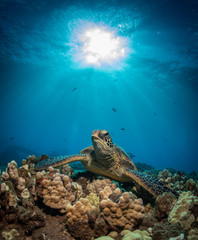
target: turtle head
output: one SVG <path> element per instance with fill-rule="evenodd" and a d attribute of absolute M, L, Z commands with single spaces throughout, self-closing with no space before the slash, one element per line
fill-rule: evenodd
<path fill-rule="evenodd" d="M 96 153 L 97 154 L 101 155 L 105 155 L 109 153 L 113 147 L 114 145 L 111 138 L 110 134 L 105 130 L 94 130 L 92 133 L 92 141 L 94 149 Z"/>

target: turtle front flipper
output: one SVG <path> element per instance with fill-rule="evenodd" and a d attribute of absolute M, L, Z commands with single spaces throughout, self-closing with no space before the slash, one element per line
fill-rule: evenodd
<path fill-rule="evenodd" d="M 94 150 L 95 149 L 91 146 L 90 146 L 86 148 L 85 148 L 80 151 L 80 154 L 91 154 Z"/>
<path fill-rule="evenodd" d="M 178 194 L 178 193 L 174 191 L 169 188 L 164 184 L 156 179 L 145 173 L 138 172 L 133 170 L 127 170 L 126 173 L 126 175 L 137 183 L 149 192 L 155 197 L 164 193 L 165 192 L 172 192 L 177 198 Z"/>
<path fill-rule="evenodd" d="M 88 158 L 89 159 L 87 154 L 77 154 L 75 155 L 63 156 L 54 158 L 50 158 L 39 162 L 35 165 L 35 170 L 41 170 L 46 169 L 50 166 L 54 167 L 58 167 L 72 162 L 79 161 L 84 162 L 88 162 Z"/>

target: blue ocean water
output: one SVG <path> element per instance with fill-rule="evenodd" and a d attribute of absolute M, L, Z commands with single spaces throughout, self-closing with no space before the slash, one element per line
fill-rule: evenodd
<path fill-rule="evenodd" d="M 1 163 L 14 159 L 18 161 L 30 154 L 45 154 L 54 156 L 77 153 L 82 149 L 91 145 L 91 134 L 94 129 L 105 129 L 109 131 L 114 142 L 124 148 L 126 152 L 132 153 L 136 156 L 134 161 L 149 164 L 159 169 L 171 167 L 181 171 L 189 171 L 198 170 L 198 54 L 198 4 L 196 0 L 182 1 L 165 0 L 161 1 L 151 0 L 120 1 L 116 0 L 100 1 L 24 0 L 1 0 L 0 5 L 0 159 Z M 81 35 L 91 28 L 103 28 L 113 32 L 117 36 L 123 40 L 127 51 L 126 57 L 120 59 L 114 63 L 108 61 L 100 65 L 85 63 Z"/>

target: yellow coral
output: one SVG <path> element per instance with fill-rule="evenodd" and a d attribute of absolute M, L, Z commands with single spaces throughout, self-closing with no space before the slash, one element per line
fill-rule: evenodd
<path fill-rule="evenodd" d="M 2 235 L 5 240 L 14 240 L 19 239 L 19 234 L 16 229 L 13 229 L 9 232 L 4 232 L 6 231 L 2 232 Z"/>
<path fill-rule="evenodd" d="M 94 193 L 91 193 L 85 197 L 89 200 L 89 203 L 93 206 L 95 206 L 98 210 L 99 208 L 99 197 Z"/>

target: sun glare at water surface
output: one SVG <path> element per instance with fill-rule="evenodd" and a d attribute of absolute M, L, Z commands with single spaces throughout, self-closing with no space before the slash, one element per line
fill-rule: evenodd
<path fill-rule="evenodd" d="M 126 58 L 129 52 L 129 48 L 128 47 L 126 38 L 119 36 L 114 30 L 108 29 L 104 27 L 95 26 L 91 28 L 87 27 L 87 29 L 79 31 L 75 31 L 75 36 L 76 36 L 75 40 L 72 45 L 73 45 L 73 56 L 74 62 L 76 62 L 83 67 L 90 67 L 104 69 L 109 66 L 114 69 L 121 65 L 122 61 Z"/>

